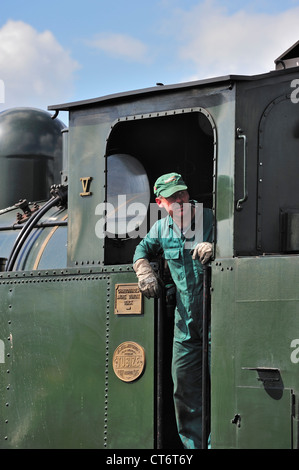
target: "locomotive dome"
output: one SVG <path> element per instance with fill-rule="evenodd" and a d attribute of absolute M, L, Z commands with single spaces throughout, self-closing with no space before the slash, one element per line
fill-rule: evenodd
<path fill-rule="evenodd" d="M 62 163 L 62 139 L 61 132 L 65 125 L 57 119 L 52 119 L 51 115 L 46 111 L 33 108 L 12 108 L 0 113 L 0 198 L 2 207 L 14 204 L 21 198 L 25 198 L 29 201 L 43 200 L 48 198 L 50 185 L 59 182 Z"/>

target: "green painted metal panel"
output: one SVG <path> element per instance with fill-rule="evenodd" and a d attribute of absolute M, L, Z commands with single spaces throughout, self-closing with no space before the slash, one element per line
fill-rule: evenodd
<path fill-rule="evenodd" d="M 241 417 L 240 427 L 236 426 L 237 447 L 244 449 L 287 449 L 291 447 L 292 440 L 291 411 L 292 395 L 289 389 L 285 390 L 279 399 L 275 399 L 262 387 L 258 388 L 258 385 L 248 388 L 240 387 L 237 392 L 237 401 L 236 406 Z"/>
<path fill-rule="evenodd" d="M 298 365 L 292 358 L 292 342 L 298 337 L 299 315 L 299 294 L 298 290 L 299 272 L 299 258 L 295 256 L 291 257 L 270 257 L 244 258 L 216 261 L 213 268 L 212 285 L 212 446 L 222 448 L 238 447 L 249 448 L 290 448 L 295 444 L 293 436 L 297 434 L 295 423 L 298 418 L 295 410 L 298 405 L 299 382 Z M 241 416 L 240 426 L 231 423 L 237 413 Z M 264 381 L 265 367 L 271 377 Z M 267 432 L 260 432 L 266 426 Z"/>
<path fill-rule="evenodd" d="M 155 385 L 154 370 L 154 347 L 155 343 L 154 328 L 155 321 L 154 312 L 154 300 L 143 299 L 143 313 L 135 315 L 118 315 L 114 313 L 115 285 L 119 283 L 137 283 L 135 273 L 120 273 L 110 274 L 111 284 L 111 304 L 110 309 L 109 332 L 110 339 L 109 343 L 110 359 L 116 348 L 122 343 L 128 341 L 137 342 L 145 351 L 145 368 L 143 374 L 136 380 L 132 382 L 123 382 L 114 373 L 111 359 L 109 363 L 108 409 L 107 426 L 107 448 L 130 448 L 139 449 L 154 448 L 155 428 L 155 416 L 154 389 Z"/>
<path fill-rule="evenodd" d="M 103 414 L 105 357 L 104 347 L 105 339 L 104 316 L 106 300 L 103 290 L 108 280 L 100 276 L 81 276 L 70 277 L 28 277 L 20 281 L 2 282 L 0 286 L 2 305 L 5 298 L 6 308 L 1 307 L 1 337 L 10 338 L 5 349 L 9 356 L 1 366 L 2 384 L 7 388 L 2 406 L 2 447 L 14 448 L 101 448 L 103 437 L 104 418 Z"/>
<path fill-rule="evenodd" d="M 233 265 L 233 260 L 222 260 L 212 263 L 211 310 L 211 440 L 212 448 L 235 448 L 235 429 L 230 423 L 235 413 L 235 391 L 234 368 L 235 351 L 233 345 L 235 331 L 234 326 L 234 310 L 232 301 L 235 296 L 234 272 L 230 270 Z M 225 430 L 225 440 L 224 440 L 223 430 Z"/>
<path fill-rule="evenodd" d="M 132 446 L 132 442 L 136 442 L 136 447 L 153 446 L 153 316 L 146 310 L 141 317 L 122 319 L 114 316 L 113 295 L 114 282 L 135 282 L 135 274 L 131 272 L 110 276 L 110 272 L 85 270 L 58 271 L 0 274 L 0 347 L 4 346 L 5 356 L 0 365 L 1 382 L 0 393 L 0 448 L 96 448 Z M 112 367 L 112 358 L 115 346 L 124 339 L 139 341 L 146 350 L 147 365 L 143 375 L 136 383 L 124 384 L 115 376 Z M 135 328 L 135 319 L 141 327 Z"/>

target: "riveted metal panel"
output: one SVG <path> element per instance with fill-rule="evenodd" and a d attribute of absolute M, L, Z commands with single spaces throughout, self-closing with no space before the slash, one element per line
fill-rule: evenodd
<path fill-rule="evenodd" d="M 212 446 L 219 448 L 257 448 L 266 447 L 277 448 L 297 446 L 295 441 L 299 391 L 298 362 L 293 352 L 298 340 L 299 297 L 298 293 L 299 269 L 299 256 L 288 257 L 272 257 L 244 258 L 225 260 L 216 260 L 212 275 L 212 362 Z M 272 377 L 262 375 L 267 370 Z M 240 415 L 240 420 L 234 420 L 236 415 Z M 266 434 L 259 431 L 267 428 Z M 293 399 L 296 405 L 292 408 Z"/>
<path fill-rule="evenodd" d="M 244 165 L 243 154 L 244 146 L 240 139 L 236 139 L 235 172 L 235 192 L 236 202 L 243 195 L 245 175 L 248 196 L 241 209 L 235 211 L 234 218 L 234 255 L 253 255 L 261 253 L 268 253 L 279 252 L 279 212 L 281 207 L 296 208 L 297 202 L 294 196 L 295 178 L 292 176 L 297 174 L 297 161 L 298 145 L 297 130 L 298 124 L 296 104 L 292 103 L 290 99 L 292 80 L 297 77 L 298 73 L 297 69 L 291 69 L 286 73 L 263 76 L 257 81 L 238 83 L 236 97 L 236 129 L 241 128 L 246 137 L 246 160 Z"/>
<path fill-rule="evenodd" d="M 108 381 L 107 448 L 132 448 L 132 442 L 135 449 L 142 448 L 154 448 L 155 442 L 155 355 L 155 330 L 154 299 L 143 299 L 143 314 L 119 315 L 114 313 L 115 289 L 115 284 L 121 283 L 136 283 L 135 273 L 118 271 L 110 274 L 111 297 L 109 327 L 109 365 L 107 373 Z M 135 342 L 144 350 L 145 358 L 145 367 L 140 377 L 129 383 L 119 379 L 113 369 L 113 354 L 123 342 Z"/>
<path fill-rule="evenodd" d="M 102 404 L 104 400 L 106 287 L 110 281 L 106 275 L 68 274 L 58 276 L 41 273 L 33 275 L 28 274 L 18 278 L 12 275 L 1 280 L 0 287 L 1 309 L 1 337 L 6 341 L 5 350 L 5 363 L 1 365 L 2 400 L 0 446 L 10 448 L 98 448 L 103 446 L 104 412 Z"/>
<path fill-rule="evenodd" d="M 257 244 L 258 250 L 264 253 L 277 253 L 285 251 L 282 241 L 283 235 L 287 238 L 291 236 L 290 228 L 282 226 L 282 213 L 299 213 L 298 178 L 299 167 L 298 158 L 299 145 L 298 136 L 299 122 L 297 105 L 292 102 L 289 94 L 283 94 L 270 103 L 264 112 L 259 129 L 260 142 L 259 147 L 258 199 L 258 211 Z M 298 251 L 298 246 L 289 246 L 287 251 Z"/>
<path fill-rule="evenodd" d="M 142 315 L 126 315 L 126 319 L 114 314 L 114 286 L 116 282 L 136 282 L 135 276 L 130 267 L 126 273 L 116 268 L 117 274 L 106 268 L 101 271 L 84 270 L 40 271 L 21 273 L 1 274 L 0 283 L 0 360 L 1 390 L 0 448 L 94 448 L 125 447 L 135 442 L 137 447 L 145 448 L 154 446 L 154 401 L 153 394 L 154 348 L 153 331 L 154 327 L 153 302 L 148 302 Z M 114 373 L 112 361 L 115 349 L 122 341 L 137 341 L 145 349 L 146 367 L 141 377 L 131 384 L 123 383 Z"/>

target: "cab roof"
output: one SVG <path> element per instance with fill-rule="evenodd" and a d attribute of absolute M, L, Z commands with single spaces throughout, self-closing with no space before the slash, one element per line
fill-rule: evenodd
<path fill-rule="evenodd" d="M 128 98 L 134 96 L 138 96 L 154 94 L 159 94 L 172 91 L 190 88 L 198 88 L 209 85 L 218 85 L 222 83 L 229 83 L 241 81 L 254 81 L 277 75 L 282 73 L 284 74 L 294 72 L 293 68 L 288 69 L 271 71 L 267 73 L 249 76 L 245 75 L 230 75 L 213 78 L 209 78 L 201 80 L 168 85 L 158 84 L 156 86 L 113 94 L 111 94 L 95 98 L 61 104 L 52 105 L 48 106 L 48 110 L 61 111 L 68 111 L 83 107 L 96 105 Z M 296 67 L 296 71 L 298 72 L 298 67 Z"/>

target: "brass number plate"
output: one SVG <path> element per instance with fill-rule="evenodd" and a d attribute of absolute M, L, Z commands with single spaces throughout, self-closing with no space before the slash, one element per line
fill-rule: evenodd
<path fill-rule="evenodd" d="M 113 359 L 113 369 L 117 377 L 121 380 L 125 382 L 131 382 L 137 379 L 142 373 L 144 369 L 145 365 L 145 353 L 143 347 L 137 343 L 130 341 L 126 341 L 118 346 L 114 352 Z"/>
<path fill-rule="evenodd" d="M 130 283 L 126 284 L 115 284 L 115 301 L 114 314 L 142 314 L 142 295 L 138 287 L 138 283 Z"/>

